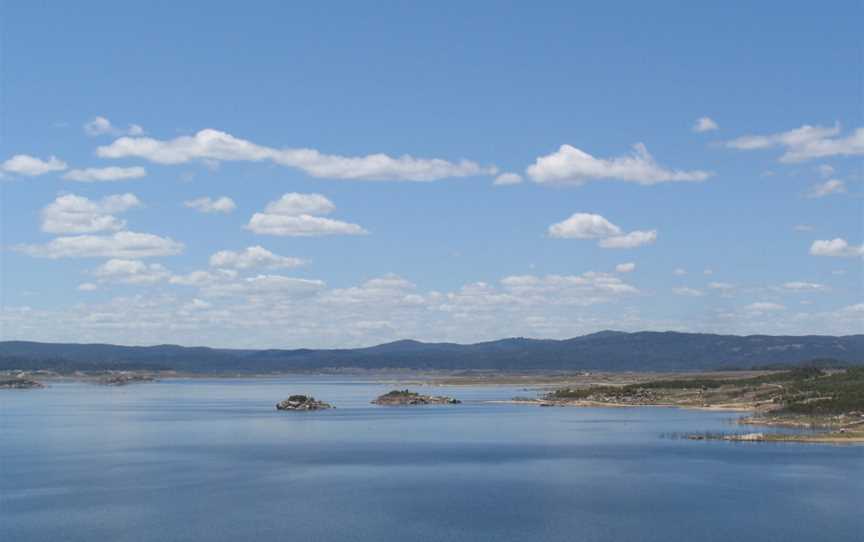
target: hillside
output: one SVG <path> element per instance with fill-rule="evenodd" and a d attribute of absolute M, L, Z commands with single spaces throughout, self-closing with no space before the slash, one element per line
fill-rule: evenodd
<path fill-rule="evenodd" d="M 275 372 L 340 368 L 380 369 L 397 368 L 417 369 L 522 371 L 533 370 L 678 371 L 690 371 L 773 366 L 779 364 L 864 364 L 864 335 L 841 336 L 743 336 L 665 332 L 640 332 L 630 333 L 605 331 L 564 340 L 547 340 L 512 338 L 472 344 L 428 343 L 406 340 L 355 349 L 236 350 L 168 345 L 136 347 L 101 344 L 67 344 L 14 341 L 0 342 L 0 369 L 97 370 L 107 368 L 173 369 L 178 371 L 206 373 L 235 372 Z"/>

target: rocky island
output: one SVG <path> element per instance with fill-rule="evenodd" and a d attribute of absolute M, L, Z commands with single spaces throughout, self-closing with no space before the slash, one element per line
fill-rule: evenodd
<path fill-rule="evenodd" d="M 423 395 L 404 389 L 406 390 L 393 390 L 380 396 L 371 402 L 372 404 L 392 406 L 411 405 L 451 404 L 459 404 L 462 402 L 452 397 Z"/>
<path fill-rule="evenodd" d="M 126 372 L 116 372 L 101 376 L 96 381 L 97 384 L 108 386 L 123 386 L 136 383 L 152 382 L 156 380 L 153 376 L 145 374 Z"/>
<path fill-rule="evenodd" d="M 291 395 L 286 399 L 276 404 L 276 410 L 303 411 L 313 411 L 333 408 L 332 405 L 322 401 L 316 400 L 313 396 L 299 395 Z"/>
<path fill-rule="evenodd" d="M 44 388 L 45 386 L 38 381 L 22 378 L 12 378 L 8 379 L 0 379 L 0 389 L 31 389 Z"/>

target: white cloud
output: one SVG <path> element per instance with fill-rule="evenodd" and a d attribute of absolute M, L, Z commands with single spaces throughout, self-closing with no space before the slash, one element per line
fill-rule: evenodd
<path fill-rule="evenodd" d="M 600 239 L 598 245 L 604 248 L 633 248 L 653 243 L 657 237 L 657 230 L 645 231 L 636 230 L 625 234 L 620 227 L 612 223 L 599 214 L 583 213 L 576 213 L 563 221 L 551 225 L 548 229 L 549 237 L 567 239 Z"/>
<path fill-rule="evenodd" d="M 39 176 L 47 173 L 66 170 L 68 166 L 66 163 L 54 156 L 50 156 L 46 161 L 29 155 L 19 154 L 13 156 L 0 164 L 0 168 L 4 172 L 27 176 Z"/>
<path fill-rule="evenodd" d="M 818 240 L 813 242 L 810 248 L 810 254 L 816 256 L 845 257 L 857 257 L 864 256 L 864 245 L 850 245 L 844 238 L 836 238 L 832 240 Z"/>
<path fill-rule="evenodd" d="M 278 200 L 268 203 L 263 213 L 254 213 L 246 227 L 255 233 L 283 236 L 359 235 L 364 235 L 369 232 L 357 224 L 321 217 L 316 215 L 331 213 L 335 209 L 335 205 L 321 194 L 309 194 L 289 193 L 284 195 Z"/>
<path fill-rule="evenodd" d="M 205 310 L 210 308 L 214 305 L 209 302 L 199 299 L 195 298 L 183 307 L 193 310 Z"/>
<path fill-rule="evenodd" d="M 255 213 L 248 223 L 247 228 L 255 233 L 282 236 L 311 236 L 334 235 L 363 235 L 369 233 L 364 229 L 356 224 L 321 217 L 317 217 L 309 215 L 289 216 Z"/>
<path fill-rule="evenodd" d="M 531 275 L 509 276 L 501 279 L 501 285 L 508 294 L 516 297 L 518 303 L 536 304 L 541 299 L 548 303 L 587 305 L 598 303 L 612 296 L 628 295 L 638 293 L 638 289 L 615 276 L 606 273 L 588 272 L 580 275 L 553 275 L 539 276 Z M 462 290 L 463 295 L 475 291 L 479 295 L 483 296 L 488 287 L 483 283 L 478 283 Z"/>
<path fill-rule="evenodd" d="M 822 164 L 816 167 L 816 171 L 818 172 L 821 177 L 826 178 L 831 177 L 835 172 L 835 168 L 830 165 L 826 164 Z"/>
<path fill-rule="evenodd" d="M 698 133 L 702 133 L 719 129 L 718 124 L 714 120 L 709 117 L 701 117 L 697 119 L 693 127 L 693 131 Z"/>
<path fill-rule="evenodd" d="M 599 214 L 583 213 L 576 213 L 565 220 L 554 224 L 549 227 L 548 232 L 551 237 L 560 238 L 592 239 L 613 236 L 621 234 L 622 230 L 618 227 Z"/>
<path fill-rule="evenodd" d="M 810 232 L 815 230 L 815 229 L 812 225 L 802 224 L 798 224 L 800 225 L 795 225 L 793 229 L 797 232 Z"/>
<path fill-rule="evenodd" d="M 187 286 L 193 286 L 201 288 L 211 286 L 221 281 L 232 280 L 236 279 L 240 275 L 234 270 L 225 270 L 221 269 L 214 272 L 199 270 L 193 271 L 184 275 L 172 275 L 169 280 L 171 284 Z"/>
<path fill-rule="evenodd" d="M 676 268 L 673 272 L 674 275 L 679 276 L 683 276 L 687 274 L 687 272 L 685 269 L 681 268 Z"/>
<path fill-rule="evenodd" d="M 277 200 L 267 204 L 264 212 L 268 214 L 273 214 L 290 216 L 309 215 L 322 215 L 331 213 L 335 209 L 335 205 L 327 198 L 319 194 L 286 193 Z"/>
<path fill-rule="evenodd" d="M 744 307 L 745 311 L 760 313 L 781 311 L 786 309 L 785 306 L 777 303 L 769 302 L 754 302 Z"/>
<path fill-rule="evenodd" d="M 162 281 L 168 279 L 171 275 L 167 269 L 160 264 L 146 264 L 138 260 L 120 259 L 110 259 L 98 267 L 93 272 L 94 276 L 103 281 L 111 281 L 132 284 L 149 284 Z"/>
<path fill-rule="evenodd" d="M 172 239 L 151 234 L 126 231 L 121 231 L 109 236 L 86 235 L 59 237 L 43 245 L 18 245 L 12 248 L 18 251 L 36 257 L 42 257 L 54 259 L 61 258 L 111 258 L 134 259 L 179 254 L 184 249 L 183 244 Z"/>
<path fill-rule="evenodd" d="M 785 290 L 796 292 L 821 292 L 825 291 L 829 288 L 823 284 L 800 281 L 791 281 L 783 284 L 781 287 Z"/>
<path fill-rule="evenodd" d="M 74 169 L 69 171 L 62 176 L 63 179 L 82 182 L 105 182 L 125 180 L 139 178 L 146 176 L 146 172 L 145 168 L 138 166 L 132 167 L 114 167 L 96 168 Z"/>
<path fill-rule="evenodd" d="M 516 173 L 506 172 L 501 174 L 496 177 L 493 184 L 499 186 L 519 184 L 523 182 L 522 176 Z"/>
<path fill-rule="evenodd" d="M 141 203 L 135 195 L 129 193 L 109 196 L 96 201 L 84 197 L 71 194 L 60 196 L 44 208 L 41 213 L 42 223 L 41 227 L 43 232 L 64 234 L 92 233 L 102 231 L 120 230 L 125 228 L 126 222 L 114 216 L 115 213 L 121 213 L 141 205 Z"/>
<path fill-rule="evenodd" d="M 98 289 L 97 285 L 93 283 L 83 283 L 78 285 L 77 290 L 80 291 L 85 292 L 94 291 Z"/>
<path fill-rule="evenodd" d="M 470 283 L 446 292 L 423 290 L 404 278 L 388 274 L 345 288 L 328 288 L 324 282 L 272 275 L 244 277 L 230 269 L 193 272 L 144 293 L 77 303 L 54 309 L 6 306 L 0 308 L 0 323 L 8 337 L 59 342 L 106 342 L 136 344 L 180 343 L 242 348 L 295 347 L 335 347 L 368 345 L 409 337 L 427 341 L 472 342 L 515 336 L 561 339 L 610 328 L 623 330 L 668 329 L 694 332 L 800 334 L 847 334 L 864 332 L 864 304 L 858 299 L 831 311 L 806 313 L 798 310 L 773 310 L 771 305 L 718 313 L 704 311 L 707 321 L 687 310 L 683 320 L 652 320 L 630 304 L 639 300 L 639 291 L 616 275 L 588 272 L 580 275 L 510 276 L 495 282 Z M 677 295 L 693 295 L 680 290 Z"/>
<path fill-rule="evenodd" d="M 629 155 L 607 159 L 597 158 L 575 147 L 565 144 L 561 146 L 557 152 L 537 158 L 534 164 L 528 167 L 526 171 L 533 181 L 542 184 L 559 184 L 580 185 L 593 179 L 613 179 L 634 182 L 644 185 L 651 185 L 664 182 L 685 181 L 702 181 L 712 176 L 710 172 L 695 170 L 688 171 L 667 169 L 656 163 L 643 144 L 639 143 L 634 146 L 634 152 Z"/>
<path fill-rule="evenodd" d="M 707 276 L 713 275 L 713 270 L 709 268 L 707 268 L 703 270 L 703 274 Z"/>
<path fill-rule="evenodd" d="M 222 196 L 215 199 L 215 200 L 208 197 L 203 197 L 183 202 L 185 207 L 191 208 L 203 213 L 230 213 L 236 209 L 236 204 L 232 199 L 226 196 Z"/>
<path fill-rule="evenodd" d="M 731 284 L 723 282 L 711 282 L 708 284 L 708 288 L 716 290 L 725 291 L 729 291 L 734 290 L 735 286 Z"/>
<path fill-rule="evenodd" d="M 604 248 L 634 248 L 654 243 L 657 238 L 657 230 L 646 231 L 636 230 L 623 235 L 610 237 L 600 240 L 598 244 Z"/>
<path fill-rule="evenodd" d="M 214 253 L 209 260 L 210 265 L 214 267 L 246 269 L 258 267 L 273 268 L 291 268 L 300 266 L 306 263 L 304 259 L 276 255 L 261 246 L 251 246 L 240 252 L 225 250 Z"/>
<path fill-rule="evenodd" d="M 137 136 L 144 133 L 143 128 L 136 124 L 131 124 L 125 129 L 114 126 L 108 118 L 98 116 L 84 124 L 83 128 L 86 134 L 91 136 L 106 135 L 111 135 L 115 136 L 124 135 Z"/>
<path fill-rule="evenodd" d="M 705 294 L 700 290 L 687 287 L 678 287 L 673 289 L 674 294 L 682 296 L 699 297 Z"/>
<path fill-rule="evenodd" d="M 726 142 L 726 146 L 732 148 L 740 150 L 755 150 L 779 147 L 784 149 L 784 153 L 780 158 L 780 162 L 793 163 L 813 159 L 837 156 L 847 156 L 864 154 L 864 128 L 858 128 L 845 137 L 834 137 L 840 134 L 840 125 L 837 123 L 831 127 L 804 125 L 796 129 L 785 132 L 766 135 L 748 135 Z"/>
<path fill-rule="evenodd" d="M 231 281 L 218 281 L 204 286 L 201 292 L 205 295 L 218 297 L 231 296 L 249 296 L 276 295 L 298 297 L 305 297 L 316 293 L 324 289 L 326 285 L 322 280 L 301 279 L 279 275 L 261 274 L 253 277 L 244 277 Z"/>
<path fill-rule="evenodd" d="M 819 198 L 834 194 L 839 194 L 846 193 L 846 186 L 843 181 L 836 179 L 831 179 L 816 185 L 811 188 L 807 195 L 811 198 Z"/>
<path fill-rule="evenodd" d="M 625 263 L 619 264 L 615 267 L 616 272 L 621 273 L 627 273 L 632 272 L 636 269 L 636 264 L 632 262 Z"/>
<path fill-rule="evenodd" d="M 161 140 L 144 137 L 123 137 L 97 149 L 97 155 L 104 158 L 138 157 L 162 164 L 179 164 L 197 160 L 206 161 L 269 161 L 279 165 L 297 168 L 314 177 L 336 179 L 369 180 L 433 181 L 446 178 L 496 174 L 497 169 L 491 166 L 484 167 L 467 160 L 452 162 L 446 160 L 418 158 L 408 155 L 393 157 L 381 153 L 355 157 L 323 154 L 314 149 L 292 148 L 278 149 L 256 144 L 214 129 L 204 129 L 191 136 L 183 136 L 170 140 Z"/>

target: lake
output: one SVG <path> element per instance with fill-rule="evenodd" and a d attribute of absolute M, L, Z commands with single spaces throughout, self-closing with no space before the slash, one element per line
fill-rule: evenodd
<path fill-rule="evenodd" d="M 287 540 L 310 541 L 731 541 L 861 541 L 864 537 L 864 447 L 809 444 L 693 441 L 663 437 L 674 432 L 738 431 L 731 423 L 736 414 L 659 408 L 609 409 L 547 408 L 481 402 L 532 394 L 516 387 L 413 388 L 421 392 L 452 395 L 466 402 L 456 406 L 378 407 L 368 401 L 395 386 L 344 377 L 297 377 L 273 379 L 181 379 L 113 388 L 73 382 L 52 383 L 46 390 L 0 390 L 0 541 L 192 541 Z M 313 412 L 276 412 L 273 404 L 293 393 L 306 393 L 336 405 L 336 410 Z"/>

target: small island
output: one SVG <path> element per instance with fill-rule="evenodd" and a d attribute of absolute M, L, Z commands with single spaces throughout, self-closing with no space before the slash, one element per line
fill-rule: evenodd
<path fill-rule="evenodd" d="M 33 389 L 44 388 L 44 385 L 37 381 L 24 378 L 12 378 L 8 379 L 0 379 L 0 389 Z"/>
<path fill-rule="evenodd" d="M 276 404 L 276 410 L 301 411 L 314 411 L 335 408 L 325 402 L 317 400 L 313 396 L 299 395 L 290 395 L 288 398 Z"/>
<path fill-rule="evenodd" d="M 111 386 L 123 386 L 138 383 L 153 382 L 156 380 L 153 376 L 146 374 L 127 372 L 115 372 L 101 376 L 95 382 L 100 385 Z"/>
<path fill-rule="evenodd" d="M 393 390 L 380 396 L 371 402 L 373 404 L 391 406 L 416 405 L 449 404 L 459 404 L 462 402 L 457 399 L 445 396 L 435 396 L 423 395 L 404 389 L 406 390 Z"/>

